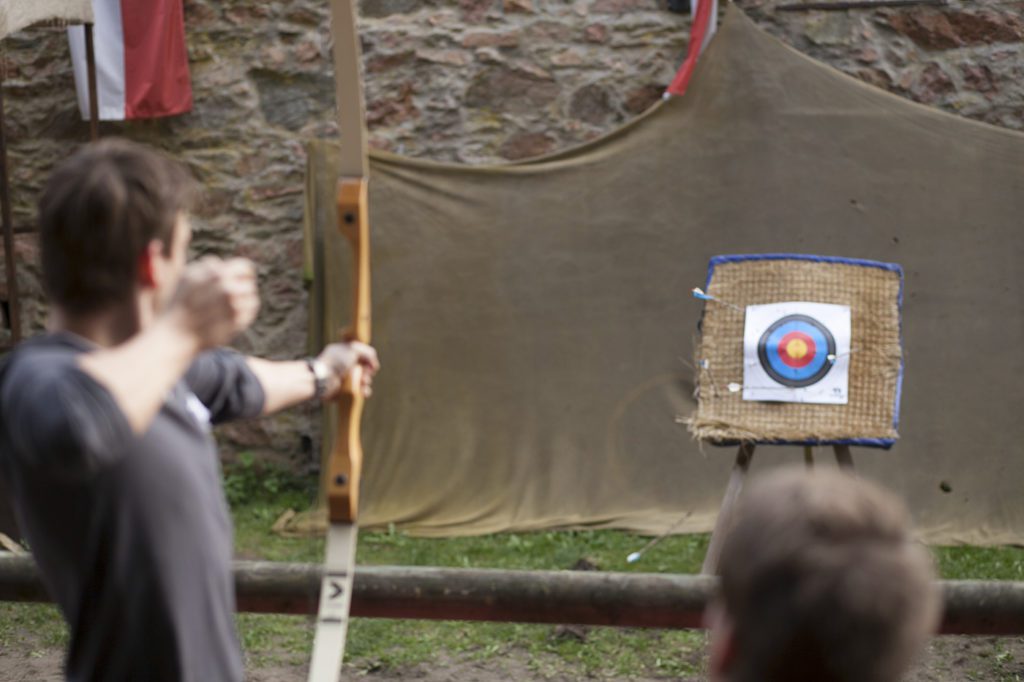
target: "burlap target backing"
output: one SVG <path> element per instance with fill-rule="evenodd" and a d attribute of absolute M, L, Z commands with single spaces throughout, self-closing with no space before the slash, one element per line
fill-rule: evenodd
<path fill-rule="evenodd" d="M 900 321 L 902 271 L 898 266 L 870 261 L 790 255 L 763 255 L 755 256 L 723 256 L 712 259 L 705 292 L 714 299 L 706 303 L 696 353 L 698 409 L 687 421 L 693 435 L 703 440 L 722 444 L 740 441 L 802 443 L 844 443 L 889 447 L 897 437 L 899 393 L 902 376 Z M 743 343 L 745 306 L 798 300 L 850 306 L 851 336 L 848 404 L 836 405 L 744 401 L 738 388 L 743 383 Z"/>

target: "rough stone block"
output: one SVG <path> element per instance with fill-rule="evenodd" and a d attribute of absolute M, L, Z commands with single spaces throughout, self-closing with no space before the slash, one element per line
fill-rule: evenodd
<path fill-rule="evenodd" d="M 609 93 L 603 86 L 596 84 L 590 84 L 579 89 L 572 96 L 570 104 L 570 115 L 578 119 L 593 125 L 599 125 L 606 124 L 615 117 Z"/>
<path fill-rule="evenodd" d="M 511 136 L 501 145 L 500 154 L 503 158 L 510 160 L 519 160 L 543 155 L 552 151 L 555 141 L 552 137 L 545 133 L 539 132 L 521 132 Z"/>
<path fill-rule="evenodd" d="M 930 8 L 918 7 L 889 15 L 889 24 L 894 30 L 908 37 L 918 45 L 929 50 L 945 50 L 963 46 L 1011 42 L 1018 42 L 1024 39 L 1024 20 L 1018 15 L 988 11 L 972 12 L 935 10 Z"/>
<path fill-rule="evenodd" d="M 518 46 L 520 42 L 520 34 L 518 31 L 508 32 L 481 32 L 477 32 L 467 33 L 462 39 L 461 43 L 463 47 L 469 48 L 490 47 L 496 47 L 509 48 Z"/>

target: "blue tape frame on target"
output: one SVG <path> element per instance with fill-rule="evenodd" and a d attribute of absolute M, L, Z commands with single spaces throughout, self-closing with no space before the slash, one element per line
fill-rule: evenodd
<path fill-rule="evenodd" d="M 778 260 L 793 260 L 843 264 L 864 267 L 873 267 L 897 273 L 899 279 L 899 286 L 897 303 L 900 326 L 900 345 L 903 346 L 902 323 L 902 311 L 904 287 L 904 277 L 902 268 L 899 264 L 855 258 L 786 253 L 767 254 L 736 254 L 715 256 L 710 258 L 704 291 L 709 290 L 715 267 L 722 264 L 749 261 Z M 760 445 L 852 445 L 885 449 L 890 449 L 895 443 L 895 439 L 840 439 L 835 440 L 771 441 L 756 441 Z M 904 364 L 901 357 L 894 402 L 893 428 L 898 432 L 904 369 Z M 740 441 L 720 441 L 713 444 L 723 446 L 736 446 Z"/>

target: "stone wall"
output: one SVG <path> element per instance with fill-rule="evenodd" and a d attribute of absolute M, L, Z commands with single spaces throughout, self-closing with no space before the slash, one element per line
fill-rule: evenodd
<path fill-rule="evenodd" d="M 361 24 L 371 145 L 415 157 L 478 164 L 527 158 L 583 142 L 615 128 L 656 102 L 681 61 L 687 45 L 689 17 L 666 11 L 664 0 L 362 0 Z M 304 140 L 336 137 L 327 10 L 324 0 L 185 0 L 186 27 L 196 106 L 191 114 L 171 119 L 102 125 L 102 135 L 124 135 L 160 147 L 189 165 L 207 190 L 194 218 L 194 254 L 246 255 L 259 264 L 263 308 L 257 324 L 237 344 L 243 350 L 273 357 L 297 357 L 305 353 L 305 294 L 300 270 Z M 995 0 L 885 9 L 838 11 L 781 11 L 774 0 L 742 0 L 739 4 L 763 27 L 803 52 L 894 93 L 965 116 L 1016 129 L 1024 128 L 1024 3 Z M 16 226 L 31 229 L 34 199 L 52 165 L 86 140 L 87 130 L 77 115 L 66 40 L 62 31 L 30 29 L 3 42 L 4 90 Z M 313 411 L 309 409 L 226 433 L 230 444 L 309 461 Z M 35 237 L 27 232 L 16 239 L 26 327 L 39 331 L 46 317 L 39 286 Z"/>

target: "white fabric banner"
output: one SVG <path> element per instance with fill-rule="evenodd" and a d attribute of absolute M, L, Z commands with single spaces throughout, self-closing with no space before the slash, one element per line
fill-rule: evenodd
<path fill-rule="evenodd" d="M 95 2 L 96 21 L 93 30 L 93 42 L 95 54 L 99 120 L 125 120 L 126 83 L 124 38 L 120 0 Z M 88 81 L 84 26 L 73 26 L 68 28 L 68 37 L 73 64 L 78 102 L 83 121 L 89 119 Z"/>

